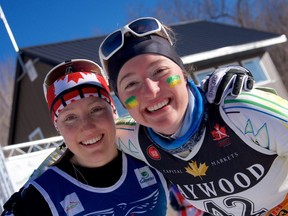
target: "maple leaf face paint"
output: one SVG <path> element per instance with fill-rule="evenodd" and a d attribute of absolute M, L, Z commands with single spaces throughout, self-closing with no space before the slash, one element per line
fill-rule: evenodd
<path fill-rule="evenodd" d="M 172 76 L 168 78 L 167 77 L 167 82 L 171 88 L 175 87 L 175 86 L 180 84 L 181 83 L 181 79 L 179 75 L 176 75 Z"/>
<path fill-rule="evenodd" d="M 125 104 L 127 109 L 131 109 L 137 107 L 139 104 L 137 100 L 136 96 L 132 96 L 128 98 L 125 102 Z"/>

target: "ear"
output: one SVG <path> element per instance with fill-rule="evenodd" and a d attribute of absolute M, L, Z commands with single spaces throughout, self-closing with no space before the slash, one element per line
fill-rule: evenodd
<path fill-rule="evenodd" d="M 57 123 L 54 124 L 55 130 L 56 130 L 58 135 L 63 137 L 63 140 L 64 138 L 61 133 L 58 127 L 57 128 Z"/>
<path fill-rule="evenodd" d="M 54 125 L 55 129 L 59 135 L 61 135 L 59 130 L 57 126 L 57 124 Z"/>

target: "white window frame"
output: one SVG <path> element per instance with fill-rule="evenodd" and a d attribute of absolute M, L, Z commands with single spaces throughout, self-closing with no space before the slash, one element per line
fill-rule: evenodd
<path fill-rule="evenodd" d="M 259 62 L 259 65 L 263 72 L 264 76 L 266 79 L 267 80 L 259 81 L 255 80 L 257 83 L 257 85 L 264 85 L 268 83 L 271 83 L 271 79 L 268 72 L 267 71 L 263 63 L 261 58 L 259 57 L 252 57 L 254 58 L 249 58 L 241 61 L 242 66 L 245 67 L 245 62 L 251 61 L 255 61 L 255 60 Z"/>
<path fill-rule="evenodd" d="M 249 58 L 242 60 L 241 60 L 238 62 L 236 61 L 225 64 L 220 65 L 216 68 L 222 67 L 224 67 L 234 65 L 239 65 L 245 67 L 246 62 L 254 62 L 259 63 L 259 68 L 260 66 L 261 71 L 255 71 L 258 72 L 258 73 L 262 71 L 264 76 L 264 78 L 265 80 L 260 81 L 256 80 L 258 86 L 259 85 L 264 85 L 272 82 L 272 81 L 261 58 L 258 55 L 257 57 Z M 200 84 L 201 82 L 200 76 L 204 78 L 205 76 L 203 75 L 207 75 L 216 70 L 217 69 L 214 67 L 209 67 L 211 68 L 202 69 L 204 70 L 195 71 L 193 74 L 196 84 Z"/>
<path fill-rule="evenodd" d="M 28 137 L 30 142 L 31 141 L 40 140 L 37 138 L 36 140 L 35 137 L 39 137 L 40 139 L 44 139 L 44 137 L 42 131 L 40 127 L 38 127 L 30 133 Z"/>

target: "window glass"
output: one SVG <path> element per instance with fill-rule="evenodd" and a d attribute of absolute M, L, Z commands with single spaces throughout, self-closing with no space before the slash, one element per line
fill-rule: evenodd
<path fill-rule="evenodd" d="M 268 80 L 268 76 L 265 72 L 261 66 L 259 58 L 252 58 L 254 59 L 250 59 L 242 61 L 242 63 L 243 67 L 247 68 L 252 73 L 254 78 L 257 83 L 262 82 Z"/>
<path fill-rule="evenodd" d="M 30 142 L 31 141 L 32 141 L 44 139 L 44 138 L 41 128 L 38 127 L 30 133 L 28 137 Z"/>
<path fill-rule="evenodd" d="M 195 79 L 196 84 L 200 85 L 199 84 L 201 83 L 201 79 L 202 80 L 208 75 L 215 71 L 215 68 L 207 68 L 209 69 L 201 70 L 194 73 L 196 74 L 194 74 L 196 81 Z"/>

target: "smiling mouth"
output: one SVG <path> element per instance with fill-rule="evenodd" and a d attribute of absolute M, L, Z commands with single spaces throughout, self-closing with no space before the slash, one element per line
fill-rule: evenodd
<path fill-rule="evenodd" d="M 147 110 L 150 112 L 154 112 L 162 108 L 168 104 L 169 102 L 168 98 L 167 100 L 166 98 L 165 100 L 153 106 L 148 107 Z"/>
<path fill-rule="evenodd" d="M 86 145 L 90 145 L 94 144 L 100 140 L 102 139 L 103 135 L 100 135 L 100 136 L 87 140 L 81 142 L 81 144 Z"/>

